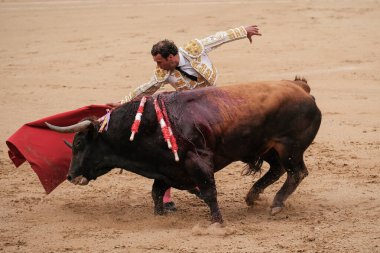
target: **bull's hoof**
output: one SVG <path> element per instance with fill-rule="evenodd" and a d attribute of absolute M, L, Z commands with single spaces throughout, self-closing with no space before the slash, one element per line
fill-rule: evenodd
<path fill-rule="evenodd" d="M 213 220 L 212 218 L 211 223 L 212 224 L 223 224 L 224 220 L 223 219 L 219 220 Z"/>
<path fill-rule="evenodd" d="M 221 215 L 215 215 L 217 216 L 212 216 L 211 221 L 212 224 L 217 223 L 222 224 L 224 222 L 223 219 Z"/>
<path fill-rule="evenodd" d="M 248 207 L 249 206 L 253 206 L 254 205 L 254 201 L 255 199 L 251 196 L 253 195 L 248 194 L 245 199 L 245 201 Z"/>
<path fill-rule="evenodd" d="M 253 199 L 252 199 L 247 196 L 245 199 L 246 205 L 249 206 L 253 206 L 254 204 L 254 203 Z"/>
<path fill-rule="evenodd" d="M 177 211 L 177 210 L 176 206 L 174 202 L 170 201 L 171 202 L 164 203 L 164 211 L 169 212 L 173 212 Z"/>
<path fill-rule="evenodd" d="M 207 230 L 223 229 L 225 226 L 225 224 L 217 222 L 213 223 L 211 223 L 207 228 Z"/>
<path fill-rule="evenodd" d="M 255 201 L 259 199 L 259 193 L 255 193 L 251 191 L 247 194 L 247 195 L 245 199 L 245 201 L 248 207 L 249 206 L 253 206 Z"/>
<path fill-rule="evenodd" d="M 272 207 L 270 211 L 270 214 L 273 216 L 279 213 L 283 210 L 283 207 L 279 206 L 275 206 L 277 207 Z"/>
<path fill-rule="evenodd" d="M 154 214 L 156 215 L 160 215 L 161 216 L 165 214 L 166 213 L 164 209 L 154 209 Z"/>

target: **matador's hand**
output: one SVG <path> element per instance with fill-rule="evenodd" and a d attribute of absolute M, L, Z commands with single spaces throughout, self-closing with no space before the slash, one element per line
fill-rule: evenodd
<path fill-rule="evenodd" d="M 252 42 L 252 36 L 256 35 L 257 36 L 261 36 L 261 32 L 260 34 L 259 29 L 257 26 L 258 25 L 251 25 L 253 26 L 249 26 L 245 27 L 245 28 L 247 32 L 247 37 L 249 40 L 251 44 Z"/>

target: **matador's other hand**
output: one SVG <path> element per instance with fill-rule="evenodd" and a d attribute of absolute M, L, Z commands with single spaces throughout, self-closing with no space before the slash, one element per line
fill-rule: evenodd
<path fill-rule="evenodd" d="M 252 36 L 261 36 L 261 32 L 260 34 L 259 29 L 257 26 L 258 25 L 253 25 L 249 26 L 245 27 L 245 28 L 247 32 L 247 37 L 249 40 L 251 44 L 252 42 Z"/>

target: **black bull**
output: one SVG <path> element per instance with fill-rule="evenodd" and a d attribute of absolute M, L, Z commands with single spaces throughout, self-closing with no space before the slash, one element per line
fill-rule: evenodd
<path fill-rule="evenodd" d="M 154 180 L 152 194 L 155 214 L 163 214 L 163 194 L 169 187 L 195 192 L 210 208 L 212 222 L 224 222 L 218 206 L 214 174 L 234 161 L 243 161 L 251 172 L 259 170 L 264 160 L 269 164 L 271 169 L 252 186 L 246 197 L 246 203 L 251 206 L 266 187 L 278 180 L 287 171 L 287 179 L 274 198 L 271 208 L 272 215 L 278 212 L 284 207 L 284 202 L 293 192 L 308 172 L 303 159 L 303 154 L 317 134 L 321 121 L 321 114 L 305 80 L 297 79 L 293 81 L 263 82 L 222 87 L 212 87 L 182 92 L 175 92 L 160 94 L 159 99 L 165 102 L 169 117 L 179 148 L 178 152 L 180 160 L 176 162 L 163 137 L 156 115 L 151 96 L 147 100 L 139 131 L 134 141 L 130 142 L 131 127 L 140 101 L 127 103 L 112 112 L 107 131 L 98 133 L 99 123 L 87 120 L 73 126 L 65 127 L 50 126 L 53 130 L 64 131 L 76 131 L 72 147 L 72 160 L 68 175 L 70 181 L 77 184 L 85 184 L 115 168 L 125 169 Z"/>

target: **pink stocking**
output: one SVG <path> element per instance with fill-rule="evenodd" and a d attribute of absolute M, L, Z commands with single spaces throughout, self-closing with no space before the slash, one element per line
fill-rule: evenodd
<path fill-rule="evenodd" d="M 167 189 L 165 193 L 163 198 L 163 202 L 166 203 L 171 202 L 171 188 Z"/>

